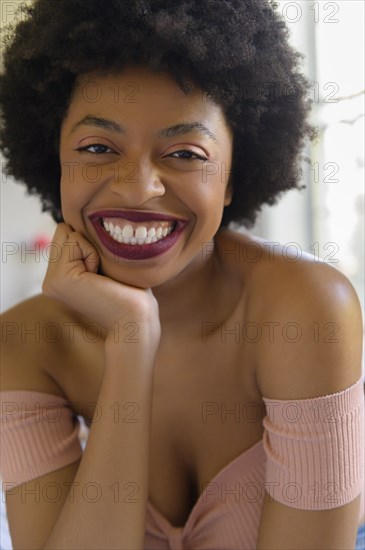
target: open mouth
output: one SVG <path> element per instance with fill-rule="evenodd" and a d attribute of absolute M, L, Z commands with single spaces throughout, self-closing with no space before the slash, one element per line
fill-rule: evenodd
<path fill-rule="evenodd" d="M 171 220 L 140 222 L 130 222 L 132 221 L 113 218 L 99 218 L 98 220 L 99 224 L 103 229 L 115 242 L 135 246 L 149 245 L 163 240 L 176 230 L 178 223 L 179 222 Z"/>
<path fill-rule="evenodd" d="M 163 254 L 172 248 L 179 240 L 188 224 L 188 220 L 176 219 L 161 215 L 161 219 L 156 216 L 136 216 L 133 212 L 133 218 L 128 212 L 125 218 L 120 216 L 120 212 L 111 212 L 95 213 L 89 216 L 90 220 L 93 225 L 101 245 L 115 257 L 136 261 L 137 260 L 146 260 Z"/>

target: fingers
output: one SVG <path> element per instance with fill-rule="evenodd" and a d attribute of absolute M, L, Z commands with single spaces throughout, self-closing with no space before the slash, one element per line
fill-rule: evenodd
<path fill-rule="evenodd" d="M 74 269 L 78 266 L 79 270 L 97 273 L 100 260 L 98 252 L 92 244 L 82 235 L 65 223 L 60 223 L 57 227 L 54 235 L 51 248 L 50 261 L 55 262 L 60 261 L 61 264 Z"/>
<path fill-rule="evenodd" d="M 81 276 L 88 273 L 97 273 L 100 260 L 98 253 L 93 245 L 71 227 L 65 223 L 60 223 L 57 227 L 50 248 L 49 259 L 47 271 L 42 286 L 42 290 L 45 295 L 56 298 L 62 296 L 64 292 L 67 292 L 68 285 L 77 280 Z"/>
<path fill-rule="evenodd" d="M 115 323 L 136 322 L 141 325 L 159 326 L 158 304 L 150 289 L 146 291 L 113 280 L 106 276 L 102 276 L 97 273 L 100 263 L 100 259 L 97 249 L 81 234 L 68 225 L 62 222 L 57 226 L 52 243 L 53 247 L 42 289 L 45 295 L 60 301 L 85 316 L 93 319 L 112 333 Z"/>
<path fill-rule="evenodd" d="M 68 235 L 68 239 L 65 244 L 65 247 L 69 246 L 72 251 L 71 256 L 73 261 L 78 262 L 83 262 L 87 272 L 97 273 L 100 260 L 99 255 L 96 249 L 90 242 L 86 240 L 84 236 L 77 232 L 72 232 Z"/>

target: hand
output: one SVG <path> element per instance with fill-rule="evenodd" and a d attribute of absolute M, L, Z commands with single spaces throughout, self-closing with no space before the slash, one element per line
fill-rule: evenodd
<path fill-rule="evenodd" d="M 144 330 L 148 335 L 159 341 L 161 328 L 159 318 L 158 303 L 151 289 L 143 289 L 117 282 L 105 276 L 97 274 L 100 261 L 99 255 L 95 247 L 80 234 L 65 223 L 59 223 L 53 238 L 50 257 L 47 272 L 41 289 L 45 295 L 60 301 L 84 315 L 92 319 L 102 326 L 109 333 L 115 333 L 116 323 L 123 324 L 130 322 L 135 323 Z"/>

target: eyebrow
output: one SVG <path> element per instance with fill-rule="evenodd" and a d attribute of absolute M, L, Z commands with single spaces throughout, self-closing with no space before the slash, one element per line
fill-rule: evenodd
<path fill-rule="evenodd" d="M 166 128 L 158 130 L 155 137 L 162 138 L 167 138 L 193 133 L 198 133 L 216 142 L 217 142 L 217 138 L 211 130 L 201 122 L 191 122 L 187 123 L 182 123 Z M 92 126 L 116 133 L 121 134 L 126 134 L 127 132 L 123 126 L 113 120 L 91 116 L 86 116 L 71 127 L 70 135 L 73 133 L 81 126 Z"/>

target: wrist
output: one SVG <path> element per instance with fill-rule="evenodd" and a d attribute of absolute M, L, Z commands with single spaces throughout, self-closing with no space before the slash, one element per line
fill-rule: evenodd
<path fill-rule="evenodd" d="M 161 331 L 159 320 L 157 322 L 153 321 L 152 322 L 139 320 L 137 321 L 114 321 L 113 324 L 109 325 L 106 331 L 106 343 L 111 344 L 137 344 L 155 340 L 159 342 L 160 341 Z"/>
<path fill-rule="evenodd" d="M 127 358 L 125 357 L 155 358 L 160 341 L 161 332 L 159 326 L 155 327 L 147 326 L 142 323 L 115 323 L 113 327 L 108 331 L 104 344 L 105 353 L 107 358 L 120 357 Z"/>

